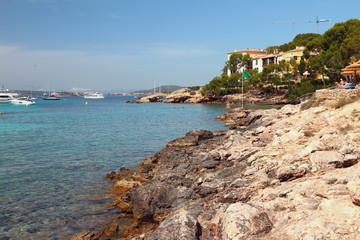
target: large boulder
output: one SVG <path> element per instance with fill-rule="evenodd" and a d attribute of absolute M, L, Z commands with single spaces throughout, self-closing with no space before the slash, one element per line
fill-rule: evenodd
<path fill-rule="evenodd" d="M 181 137 L 173 140 L 169 142 L 168 142 L 166 146 L 169 147 L 185 148 L 186 147 L 197 146 L 199 141 L 199 140 L 198 136 L 184 136 L 186 137 Z"/>
<path fill-rule="evenodd" d="M 167 103 L 198 103 L 211 102 L 215 100 L 210 96 L 202 96 L 200 92 L 201 88 L 183 88 L 173 92 L 167 96 L 164 102 Z M 220 98 L 216 98 L 216 102 L 218 99 Z"/>
<path fill-rule="evenodd" d="M 159 227 L 155 230 L 147 240 L 155 240 L 159 239 L 166 240 L 177 240 L 175 239 L 182 240 L 184 239 L 189 240 L 198 240 L 200 235 L 201 230 L 196 218 L 189 212 L 185 210 L 177 212 L 169 217 L 161 223 Z"/>
<path fill-rule="evenodd" d="M 164 94 L 158 93 L 157 94 L 149 96 L 141 97 L 135 100 L 129 101 L 126 102 L 128 103 L 161 103 L 163 98 Z"/>
<path fill-rule="evenodd" d="M 209 139 L 214 137 L 214 136 L 213 132 L 212 132 L 208 130 L 193 130 L 195 131 L 190 131 L 186 133 L 186 136 L 197 136 L 199 141 Z"/>
<path fill-rule="evenodd" d="M 271 231 L 273 225 L 267 213 L 263 210 L 259 208 L 254 207 L 248 204 L 242 203 L 241 202 L 230 205 L 227 209 L 224 216 L 221 228 L 221 234 L 223 240 L 233 240 L 248 239 L 252 237 L 259 237 Z"/>

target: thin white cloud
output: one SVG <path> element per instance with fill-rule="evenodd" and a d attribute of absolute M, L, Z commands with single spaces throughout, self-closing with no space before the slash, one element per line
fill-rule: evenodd
<path fill-rule="evenodd" d="M 17 52 L 23 49 L 22 47 L 16 46 L 1 46 L 0 44 L 0 56 L 3 55 L 5 55 L 11 53 Z"/>

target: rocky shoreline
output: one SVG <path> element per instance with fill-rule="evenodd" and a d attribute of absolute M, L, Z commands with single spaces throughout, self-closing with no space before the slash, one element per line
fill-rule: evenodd
<path fill-rule="evenodd" d="M 274 109 L 251 111 L 233 110 L 224 116 L 222 120 L 231 122 L 231 130 L 224 132 L 212 132 L 205 130 L 190 131 L 183 137 L 170 141 L 164 149 L 142 161 L 138 170 L 120 169 L 119 173 L 111 173 L 106 176 L 115 180 L 110 191 L 115 199 L 113 205 L 122 210 L 123 215 L 132 219 L 132 224 L 123 228 L 114 222 L 98 234 L 86 230 L 72 239 L 196 239 L 200 240 L 213 239 L 360 239 L 360 167 L 358 163 L 360 156 L 360 100 L 346 105 L 328 106 L 326 101 L 317 99 L 302 105 L 287 105 L 278 110 Z M 238 130 L 246 126 L 246 131 Z"/>
<path fill-rule="evenodd" d="M 223 96 L 219 96 L 211 95 L 202 96 L 200 92 L 201 89 L 183 88 L 168 94 L 155 93 L 154 95 L 142 97 L 128 102 L 126 103 L 159 103 L 163 102 L 163 97 L 167 96 L 163 103 L 223 103 L 227 102 L 234 103 L 241 103 L 242 101 L 246 104 L 287 104 L 291 101 L 284 99 L 284 92 L 280 92 L 276 95 L 264 95 L 257 91 L 250 91 L 246 94 L 244 94 L 244 98 L 242 100 L 242 95 L 241 93 Z"/>

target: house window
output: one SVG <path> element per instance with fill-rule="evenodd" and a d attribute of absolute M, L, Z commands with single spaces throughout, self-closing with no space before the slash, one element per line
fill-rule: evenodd
<path fill-rule="evenodd" d="M 255 64 L 258 65 L 258 61 L 257 59 Z"/>

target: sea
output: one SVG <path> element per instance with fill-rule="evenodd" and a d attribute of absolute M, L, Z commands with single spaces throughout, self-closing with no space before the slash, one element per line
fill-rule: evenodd
<path fill-rule="evenodd" d="M 187 131 L 200 129 L 217 130 L 226 130 L 224 123 L 215 119 L 216 116 L 223 115 L 226 111 L 224 104 L 167 104 L 163 103 L 131 104 L 126 102 L 135 98 L 115 96 L 95 100 L 72 97 L 65 97 L 58 101 L 46 101 L 38 98 L 35 105 L 23 106 L 8 104 L 0 104 L 0 166 L 0 240 L 11 239 L 68 239 L 83 230 L 98 231 L 119 214 L 111 205 L 113 199 L 107 194 L 112 181 L 104 177 L 112 171 L 118 172 L 121 167 L 136 169 L 144 157 L 152 155 L 166 146 L 168 141 L 185 135 Z"/>

